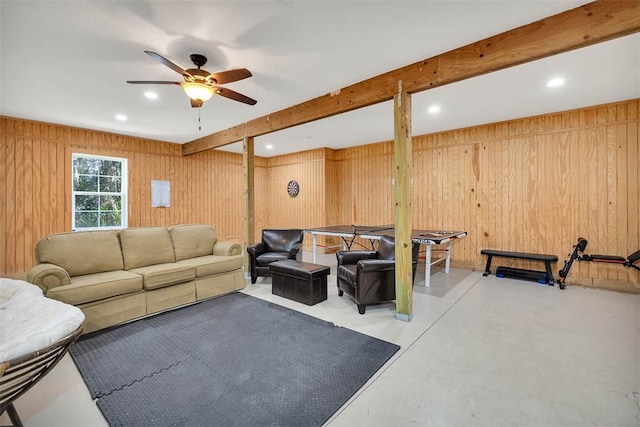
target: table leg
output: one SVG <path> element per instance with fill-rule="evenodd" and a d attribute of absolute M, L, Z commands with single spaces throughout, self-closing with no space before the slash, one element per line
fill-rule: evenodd
<path fill-rule="evenodd" d="M 431 246 L 430 244 L 426 244 L 425 267 L 425 287 L 430 287 L 431 264 Z"/>
<path fill-rule="evenodd" d="M 313 236 L 313 263 L 317 263 L 317 234 L 314 233 Z"/>
<path fill-rule="evenodd" d="M 353 240 L 355 239 L 355 236 L 354 236 L 351 241 L 351 243 L 348 242 L 346 238 L 347 237 L 341 237 L 341 238 L 343 242 L 343 250 L 346 251 L 351 249 L 351 245 L 353 244 Z"/>
<path fill-rule="evenodd" d="M 445 273 L 447 273 L 448 274 L 450 270 L 450 266 L 451 246 L 451 241 L 447 242 L 446 251 L 445 271 Z"/>

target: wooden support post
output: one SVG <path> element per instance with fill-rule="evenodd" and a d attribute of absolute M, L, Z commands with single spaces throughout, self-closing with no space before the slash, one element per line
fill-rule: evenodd
<path fill-rule="evenodd" d="M 395 193 L 395 249 L 396 267 L 395 271 L 396 289 L 396 319 L 407 321 L 412 320 L 412 242 L 411 238 L 412 226 L 412 193 L 411 189 L 412 169 L 411 103 L 411 96 L 402 90 L 402 81 L 398 81 L 398 92 L 394 98 L 394 161 Z"/>
<path fill-rule="evenodd" d="M 248 254 L 245 248 L 254 243 L 255 237 L 255 222 L 254 199 L 254 137 L 244 137 L 243 142 L 243 232 L 244 266 L 245 272 L 249 272 L 250 268 Z"/>

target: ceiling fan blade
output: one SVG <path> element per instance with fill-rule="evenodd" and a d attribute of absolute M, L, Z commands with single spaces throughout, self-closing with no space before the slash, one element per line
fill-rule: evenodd
<path fill-rule="evenodd" d="M 166 84 L 179 85 L 183 84 L 181 82 L 163 81 L 127 81 L 127 83 L 134 84 Z"/>
<path fill-rule="evenodd" d="M 248 70 L 244 68 L 240 68 L 242 69 L 237 69 L 226 71 L 219 72 L 211 74 L 211 77 L 219 84 L 223 84 L 233 82 L 247 78 L 252 76 L 252 73 Z"/>
<path fill-rule="evenodd" d="M 186 77 L 193 77 L 188 71 L 180 67 L 162 56 L 157 53 L 150 51 L 143 51 L 157 61 L 161 63 L 175 71 L 180 74 Z"/>
<path fill-rule="evenodd" d="M 203 101 L 199 99 L 190 99 L 191 103 L 191 105 L 193 108 L 197 108 L 202 107 L 203 103 Z"/>
<path fill-rule="evenodd" d="M 237 101 L 245 103 L 251 105 L 256 105 L 257 101 L 244 95 L 229 89 L 221 87 L 216 88 L 216 93 L 221 96 Z"/>

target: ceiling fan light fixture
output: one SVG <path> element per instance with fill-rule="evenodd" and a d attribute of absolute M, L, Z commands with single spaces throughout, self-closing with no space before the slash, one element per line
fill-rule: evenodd
<path fill-rule="evenodd" d="M 189 82 L 181 84 L 185 92 L 191 99 L 196 100 L 206 101 L 210 99 L 214 95 L 215 91 L 212 87 L 202 83 L 194 82 Z"/>

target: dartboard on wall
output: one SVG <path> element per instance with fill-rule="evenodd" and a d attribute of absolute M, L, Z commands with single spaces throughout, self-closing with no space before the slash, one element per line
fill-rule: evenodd
<path fill-rule="evenodd" d="M 298 182 L 294 180 L 292 180 L 288 182 L 287 187 L 287 193 L 288 193 L 290 197 L 296 197 L 299 193 L 300 188 Z"/>

